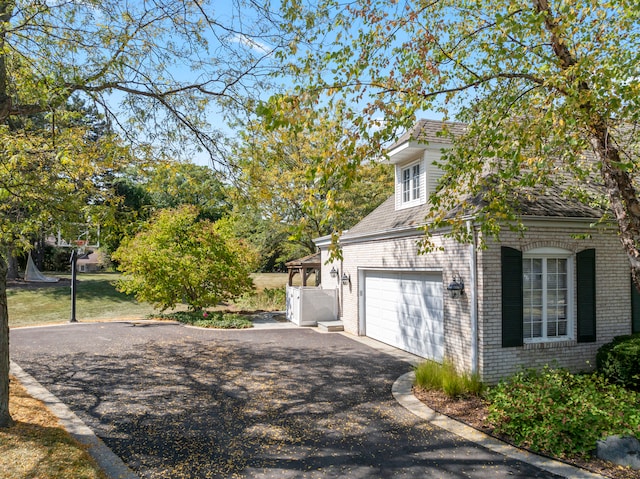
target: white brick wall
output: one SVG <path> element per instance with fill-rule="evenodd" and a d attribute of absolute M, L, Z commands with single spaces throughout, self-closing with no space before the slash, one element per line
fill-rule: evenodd
<path fill-rule="evenodd" d="M 478 367 L 483 380 L 491 383 L 517 371 L 522 367 L 534 367 L 555 363 L 575 371 L 587 369 L 594 366 L 597 348 L 617 335 L 630 333 L 631 321 L 630 277 L 628 263 L 614 232 L 604 233 L 591 232 L 591 239 L 574 239 L 571 235 L 582 231 L 563 224 L 556 226 L 532 226 L 523 238 L 507 231 L 502 234 L 500 244 L 488 240 L 488 249 L 477 251 L 478 355 Z M 588 248 L 596 248 L 597 328 L 597 343 L 579 343 L 573 341 L 560 343 L 512 348 L 501 348 L 501 244 L 526 251 L 537 247 L 559 247 L 575 253 Z M 441 271 L 443 275 L 445 358 L 451 359 L 462 370 L 471 371 L 471 361 L 470 276 L 470 248 L 449 239 L 435 238 L 437 246 L 443 246 L 445 250 L 418 256 L 416 241 L 422 237 L 417 232 L 415 236 L 371 241 L 343 245 L 344 260 L 326 264 L 327 251 L 322 249 L 322 288 L 338 288 L 345 331 L 355 335 L 362 334 L 359 324 L 360 306 L 363 293 L 359 287 L 365 270 L 372 269 Z M 465 282 L 466 294 L 456 299 L 451 299 L 445 288 L 454 275 L 460 275 Z M 338 279 L 330 278 L 330 271 L 334 266 L 339 272 L 339 277 L 344 273 L 351 276 L 351 284 L 343 287 Z"/>
<path fill-rule="evenodd" d="M 629 266 L 615 233 L 590 231 L 591 239 L 574 239 L 573 234 L 577 232 L 564 227 L 534 227 L 523 237 L 510 233 L 501 234 L 501 245 L 491 241 L 488 249 L 480 252 L 479 265 L 482 283 L 479 287 L 479 314 L 481 326 L 479 335 L 481 339 L 480 371 L 484 381 L 494 382 L 524 367 L 538 367 L 557 364 L 575 372 L 592 369 L 595 365 L 595 356 L 598 348 L 616 336 L 631 333 L 631 299 Z M 538 247 L 557 247 L 576 253 L 585 249 L 596 248 L 596 343 L 578 343 L 574 340 L 565 342 L 541 344 L 510 348 L 501 348 L 501 292 L 500 245 L 513 247 L 524 252 Z M 577 323 L 573 321 L 573 338 L 577 336 Z"/>

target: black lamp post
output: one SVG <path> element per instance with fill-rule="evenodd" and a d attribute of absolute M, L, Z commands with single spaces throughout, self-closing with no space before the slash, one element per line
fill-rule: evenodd
<path fill-rule="evenodd" d="M 76 314 L 76 277 L 77 255 L 77 251 L 73 248 L 71 255 L 70 261 L 71 265 L 71 314 L 70 323 L 77 323 Z"/>

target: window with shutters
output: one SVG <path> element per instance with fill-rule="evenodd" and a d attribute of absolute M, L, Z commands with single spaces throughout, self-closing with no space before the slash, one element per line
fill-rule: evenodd
<path fill-rule="evenodd" d="M 575 339 L 578 343 L 597 341 L 596 277 L 596 249 L 585 249 L 574 254 L 567 250 L 556 248 L 540 248 L 523 253 L 519 250 L 502 245 L 501 249 L 502 297 L 502 347 L 519 347 L 526 343 L 535 343 L 571 340 Z"/>

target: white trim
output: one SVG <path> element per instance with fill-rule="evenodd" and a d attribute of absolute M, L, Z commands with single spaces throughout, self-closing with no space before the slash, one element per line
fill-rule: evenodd
<path fill-rule="evenodd" d="M 574 329 L 577 323 L 575 313 L 575 254 L 563 248 L 551 247 L 540 247 L 528 251 L 524 251 L 522 257 L 523 261 L 527 259 L 567 259 L 567 334 L 562 336 L 554 337 L 546 337 L 546 320 L 543 320 L 542 327 L 542 332 L 544 336 L 539 338 L 527 338 L 523 336 L 523 344 L 551 343 L 571 341 L 575 339 Z M 547 303 L 546 294 L 546 286 L 543 290 L 542 302 L 545 312 Z M 545 285 L 547 276 L 546 269 L 546 260 L 543 266 L 543 274 Z M 524 314 L 522 320 L 524 324 Z M 543 318 L 545 317 L 543 312 Z"/>
<path fill-rule="evenodd" d="M 478 315 L 477 292 L 478 288 L 477 281 L 477 243 L 476 232 L 470 220 L 467 220 L 466 225 L 472 236 L 472 240 L 469 246 L 469 258 L 470 276 L 469 280 L 470 298 L 470 318 L 471 340 L 471 374 L 479 374 L 478 361 L 478 352 L 479 348 L 478 333 Z"/>
<path fill-rule="evenodd" d="M 549 257 L 568 258 L 574 254 L 570 251 L 563 248 L 555 247 L 540 247 L 529 250 L 523 251 L 523 257 L 544 258 Z"/>
<path fill-rule="evenodd" d="M 419 155 L 420 154 L 427 149 L 427 144 L 421 143 L 414 141 L 408 141 L 388 151 L 387 155 L 391 164 L 396 164 L 401 163 L 409 159 L 410 157 Z"/>
<path fill-rule="evenodd" d="M 423 156 L 410 162 L 396 165 L 395 173 L 396 177 L 395 182 L 395 210 L 401 210 L 418 206 L 426 203 L 426 162 Z M 405 192 L 405 171 L 408 175 L 408 188 Z M 415 171 L 416 166 L 420 170 L 416 178 Z M 416 189 L 418 190 L 418 196 L 414 197 Z M 410 198 L 405 201 L 405 194 Z"/>

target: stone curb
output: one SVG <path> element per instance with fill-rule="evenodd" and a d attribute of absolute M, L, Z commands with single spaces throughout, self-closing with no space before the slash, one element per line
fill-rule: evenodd
<path fill-rule="evenodd" d="M 465 424 L 438 413 L 427 406 L 415 397 L 412 391 L 412 387 L 415 376 L 414 372 L 409 372 L 399 377 L 392 386 L 392 393 L 395 399 L 404 407 L 416 416 L 426 420 L 430 423 L 506 457 L 525 462 L 548 472 L 562 476 L 568 479 L 602 479 L 605 477 L 559 461 L 540 456 L 515 447 L 501 441 Z"/>
<path fill-rule="evenodd" d="M 55 396 L 46 389 L 16 363 L 11 360 L 10 365 L 10 373 L 15 376 L 31 396 L 43 402 L 52 413 L 58 418 L 60 423 L 78 442 L 87 447 L 87 450 L 107 476 L 111 479 L 140 479 L 126 464 L 102 442 L 86 424 Z"/>

